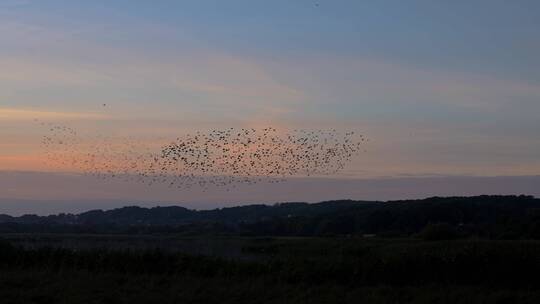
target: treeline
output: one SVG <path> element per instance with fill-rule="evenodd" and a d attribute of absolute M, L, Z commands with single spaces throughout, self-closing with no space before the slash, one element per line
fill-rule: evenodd
<path fill-rule="evenodd" d="M 540 200 L 530 196 L 477 196 L 475 197 L 455 197 L 383 202 L 357 201 L 331 201 L 314 204 L 300 203 L 283 203 L 272 205 L 255 205 L 199 211 L 178 207 L 157 207 L 153 208 L 127 207 L 105 211 L 95 210 L 79 214 L 63 214 L 47 216 L 26 215 L 19 217 L 0 215 L 0 232 L 107 233 L 126 233 L 131 234 L 154 233 L 211 234 L 264 236 L 266 235 L 288 236 L 376 235 L 382 237 L 398 237 L 419 236 L 429 239 L 445 239 L 471 237 L 495 239 L 540 239 Z"/>

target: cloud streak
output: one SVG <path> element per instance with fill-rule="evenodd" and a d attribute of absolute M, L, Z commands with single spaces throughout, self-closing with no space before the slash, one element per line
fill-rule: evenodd
<path fill-rule="evenodd" d="M 7 121 L 20 121 L 45 120 L 95 120 L 106 119 L 111 118 L 105 114 L 97 113 L 73 112 L 69 112 L 47 111 L 26 109 L 8 108 L 0 108 L 0 119 Z"/>

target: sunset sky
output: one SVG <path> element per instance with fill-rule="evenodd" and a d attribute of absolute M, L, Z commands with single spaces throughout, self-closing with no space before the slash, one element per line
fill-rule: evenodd
<path fill-rule="evenodd" d="M 317 197 L 305 194 L 325 183 L 320 198 L 385 199 L 455 194 L 508 193 L 540 194 L 537 184 L 540 166 L 540 1 L 342 1 L 338 0 L 210 1 L 94 1 L 4 0 L 0 2 L 0 213 L 20 213 L 15 200 L 69 201 L 85 208 L 101 207 L 97 201 L 174 202 L 205 208 L 229 204 L 299 200 L 317 201 Z M 65 124 L 89 136 L 131 137 L 150 144 L 156 140 L 213 128 L 274 126 L 281 129 L 304 128 L 355 130 L 369 138 L 365 151 L 340 174 L 317 180 L 297 180 L 288 185 L 245 188 L 242 193 L 166 191 L 162 189 L 121 183 L 109 184 L 83 177 L 73 168 L 47 166 L 40 142 L 44 130 L 36 121 Z M 455 188 L 473 179 L 478 188 Z M 447 182 L 428 188 L 443 179 Z"/>

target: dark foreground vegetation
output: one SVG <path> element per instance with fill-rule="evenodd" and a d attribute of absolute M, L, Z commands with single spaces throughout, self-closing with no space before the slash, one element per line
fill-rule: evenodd
<path fill-rule="evenodd" d="M 43 217 L 29 215 L 20 217 L 0 216 L 0 303 L 317 303 L 540 303 L 540 230 L 540 200 L 527 196 L 480 196 L 468 198 L 432 198 L 418 201 L 378 202 L 337 201 L 315 204 L 291 203 L 268 206 L 260 205 L 199 211 L 176 207 L 150 208 L 129 207 L 106 211 L 97 210 L 76 215 L 64 214 Z"/>
<path fill-rule="evenodd" d="M 95 210 L 77 214 L 63 214 L 46 216 L 26 215 L 19 217 L 0 215 L 0 233 L 40 232 L 63 233 L 132 234 L 167 233 L 171 234 L 194 235 L 208 234 L 216 235 L 273 236 L 310 236 L 375 235 L 383 237 L 406 237 L 422 235 L 429 239 L 446 239 L 475 237 L 489 239 L 540 239 L 540 200 L 530 196 L 478 196 L 470 197 L 429 198 L 422 200 L 383 202 L 351 201 L 332 201 L 315 204 L 299 203 L 284 203 L 272 205 L 255 205 L 209 210 L 196 211 L 180 207 L 158 207 L 152 208 L 128 207 L 106 211 Z"/>
<path fill-rule="evenodd" d="M 388 240 L 345 238 L 307 238 L 297 239 L 265 238 L 243 239 L 242 249 L 247 253 L 260 258 L 244 259 L 228 259 L 206 256 L 197 256 L 154 250 L 121 251 L 101 250 L 80 250 L 56 248 L 22 249 L 3 241 L 0 246 L 0 297 L 3 303 L 540 303 L 540 241 L 484 241 L 478 240 L 429 242 L 418 240 Z"/>

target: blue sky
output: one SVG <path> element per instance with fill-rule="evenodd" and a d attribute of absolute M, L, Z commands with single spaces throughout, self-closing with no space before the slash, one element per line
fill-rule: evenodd
<path fill-rule="evenodd" d="M 105 132 L 128 136 L 166 136 L 219 126 L 265 126 L 355 129 L 373 140 L 365 154 L 348 168 L 347 177 L 372 178 L 412 175 L 506 176 L 537 175 L 540 169 L 540 57 L 540 3 L 536 1 L 336 1 L 323 0 L 303 1 L 56 1 L 6 0 L 0 3 L 0 171 L 47 171 L 39 162 L 39 130 L 28 122 L 34 118 L 65 123 L 89 133 Z M 100 107 L 104 102 L 109 105 L 106 112 Z"/>
<path fill-rule="evenodd" d="M 319 89 L 330 93 L 314 92 L 310 102 L 326 113 L 337 116 L 378 115 L 393 115 L 396 107 L 403 116 L 427 116 L 442 120 L 450 116 L 460 120 L 467 119 L 469 108 L 459 100 L 469 104 L 478 103 L 480 98 L 490 98 L 489 103 L 511 109 L 510 103 L 526 109 L 536 107 L 540 77 L 538 53 L 538 4 L 533 1 L 318 1 L 132 1 L 8 1 L 3 5 L 2 14 L 5 42 L 0 54 L 10 57 L 29 58 L 54 65 L 73 65 L 65 69 L 78 65 L 90 66 L 99 75 L 119 64 L 143 63 L 154 65 L 203 53 L 209 56 L 228 56 L 259 66 L 276 81 L 300 90 Z M 474 96 L 452 96 L 451 91 L 440 97 L 415 87 L 416 92 L 401 92 L 399 87 L 389 87 L 387 94 L 362 93 L 350 89 L 359 83 L 374 86 L 367 81 L 375 75 L 375 81 L 382 86 L 403 80 L 392 76 L 395 69 L 420 79 L 414 84 L 406 84 L 407 88 L 431 84 L 425 80 L 432 75 L 451 86 L 454 79 L 475 85 L 472 81 L 478 81 L 478 91 L 488 91 L 492 85 L 500 88 L 495 97 L 481 92 Z M 142 88 L 137 84 L 132 85 L 154 102 L 165 104 L 176 103 L 181 98 L 199 101 L 204 97 L 165 88 Z M 50 95 L 50 106 L 64 106 L 67 102 L 57 101 L 63 97 L 77 104 L 77 95 L 88 93 L 82 88 L 57 87 L 42 88 L 36 95 Z M 10 105 L 46 106 L 47 102 L 28 95 L 31 91 L 16 98 L 3 98 Z M 100 98 L 129 99 L 129 93 L 121 94 L 122 87 L 115 85 L 110 93 L 106 89 Z M 378 66 L 368 70 L 358 62 L 388 64 L 388 71 Z M 502 85 L 531 87 L 532 93 L 522 89 L 504 90 Z M 514 114 L 537 117 L 529 111 L 518 111 Z M 211 67 L 206 67 L 199 77 L 213 72 Z M 232 66 L 216 66 L 222 72 Z M 458 84 L 453 84 L 457 90 L 465 90 Z M 208 60 L 203 56 L 198 56 L 200 60 Z"/>
<path fill-rule="evenodd" d="M 6 1 L 3 15 L 38 25 L 82 32 L 85 38 L 100 43 L 134 47 L 141 51 L 150 50 L 167 52 L 182 47 L 182 36 L 189 35 L 204 45 L 246 55 L 266 55 L 270 57 L 293 56 L 304 56 L 308 53 L 326 53 L 353 56 L 381 56 L 401 63 L 446 69 L 496 73 L 505 78 L 520 79 L 535 83 L 539 80 L 539 72 L 532 63 L 538 63 L 537 52 L 538 16 L 539 4 L 535 1 L 349 1 L 300 1 L 93 1 L 89 2 L 69 1 Z M 141 35 L 140 30 L 149 27 L 170 28 L 166 42 L 152 35 Z"/>

